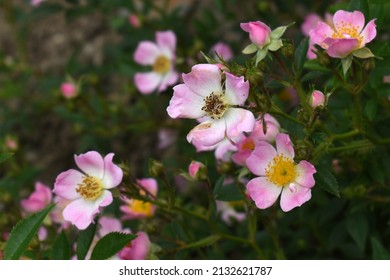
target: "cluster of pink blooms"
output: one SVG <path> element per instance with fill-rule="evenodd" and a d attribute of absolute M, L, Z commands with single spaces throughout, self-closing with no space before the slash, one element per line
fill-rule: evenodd
<path fill-rule="evenodd" d="M 296 162 L 293 144 L 288 134 L 284 133 L 278 121 L 269 114 L 254 115 L 248 100 L 251 85 L 244 77 L 232 74 L 222 63 L 212 64 L 197 64 L 193 66 L 190 73 L 182 74 L 182 83 L 175 85 L 179 78 L 179 74 L 175 69 L 176 36 L 172 31 L 156 32 L 155 42 L 141 41 L 134 52 L 134 60 L 141 65 L 148 67 L 149 71 L 144 73 L 137 73 L 134 78 L 135 85 L 142 94 L 165 91 L 169 86 L 173 86 L 173 95 L 166 110 L 171 118 L 185 118 L 194 119 L 200 122 L 187 135 L 187 141 L 193 144 L 198 152 L 214 150 L 217 161 L 231 161 L 252 173 L 251 177 L 243 179 L 248 197 L 261 209 L 271 207 L 280 196 L 280 208 L 286 212 L 300 206 L 311 198 L 311 190 L 315 183 L 313 175 L 316 171 L 315 167 L 307 161 L 303 160 Z M 122 169 L 113 162 L 114 153 L 110 153 L 104 157 L 95 151 L 74 156 L 75 162 L 80 170 L 70 169 L 59 174 L 54 185 L 54 198 L 49 187 L 37 181 L 34 193 L 20 202 L 25 214 L 40 211 L 53 201 L 58 205 L 51 215 L 51 222 L 60 224 L 66 229 L 71 223 L 80 230 L 86 229 L 103 209 L 114 201 L 111 190 L 121 184 L 123 176 Z M 308 58 L 316 58 L 316 46 L 323 48 L 331 58 L 344 58 L 350 55 L 363 55 L 356 52 L 364 48 L 376 35 L 375 20 L 371 20 L 365 27 L 364 15 L 360 12 L 337 11 L 333 16 L 327 14 L 325 23 L 319 16 L 309 15 L 302 27 L 303 33 L 311 38 Z M 251 44 L 244 49 L 245 54 L 255 53 L 256 63 L 283 46 L 281 38 L 287 27 L 283 26 L 273 30 L 261 21 L 241 23 L 241 28 L 248 33 Z M 151 218 L 157 209 L 152 202 L 156 199 L 158 190 L 157 180 L 150 178 L 143 178 L 136 181 L 140 195 L 146 197 L 148 201 L 126 198 L 122 199 L 123 220 Z M 118 253 L 117 258 L 124 259 L 144 259 L 148 257 L 151 243 L 146 232 L 138 232 L 136 239 Z M 102 216 L 99 220 L 100 228 L 94 243 L 111 231 L 132 232 L 128 229 L 123 229 L 120 220 Z M 246 217 L 245 213 L 238 212 L 229 203 L 218 201 L 217 207 L 224 221 L 229 224 L 232 219 L 242 222 Z M 221 42 L 212 47 L 215 60 L 229 61 L 234 55 L 228 45 Z M 328 97 L 318 90 L 311 92 L 309 103 L 313 109 L 326 105 Z M 190 178 L 201 180 L 202 170 L 207 168 L 200 162 L 192 161 L 188 171 Z M 62 83 L 61 92 L 65 98 L 71 98 L 77 95 L 77 86 L 73 83 Z M 170 138 L 171 132 L 166 130 L 160 130 L 161 138 Z M 40 238 L 45 239 L 45 227 L 40 230 Z M 134 18 L 130 17 L 133 26 L 138 26 Z M 164 147 L 172 142 L 165 141 Z M 36 4 L 41 1 L 32 1 Z"/>
<path fill-rule="evenodd" d="M 313 44 L 317 45 L 324 49 L 330 57 L 339 58 L 344 58 L 352 54 L 358 57 L 367 58 L 365 57 L 373 56 L 371 52 L 359 53 L 357 51 L 362 49 L 376 37 L 376 30 L 375 19 L 368 22 L 365 27 L 365 18 L 363 13 L 359 11 L 350 12 L 341 10 L 339 10 L 332 16 L 327 13 L 325 21 L 314 15 L 309 15 L 302 27 L 303 34 L 310 36 L 311 46 L 308 55 L 309 58 L 315 58 L 314 49 Z"/>

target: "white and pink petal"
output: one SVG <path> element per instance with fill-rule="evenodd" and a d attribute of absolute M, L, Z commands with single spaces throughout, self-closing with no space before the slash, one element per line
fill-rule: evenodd
<path fill-rule="evenodd" d="M 190 118 L 194 119 L 203 117 L 206 113 L 201 109 L 204 105 L 204 101 L 200 96 L 196 94 L 184 84 L 179 84 L 173 88 L 174 92 L 166 111 L 171 118 Z"/>
<path fill-rule="evenodd" d="M 148 41 L 143 41 L 138 44 L 134 54 L 134 59 L 138 64 L 145 65 L 153 65 L 155 61 L 158 56 L 162 55 L 162 53 L 160 49 L 154 42 Z"/>
<path fill-rule="evenodd" d="M 297 173 L 296 182 L 303 187 L 307 188 L 311 188 L 315 185 L 315 181 L 313 175 L 316 171 L 315 167 L 310 163 L 304 160 L 303 160 L 297 165 L 296 166 L 296 171 Z"/>
<path fill-rule="evenodd" d="M 71 200 L 77 199 L 81 197 L 79 193 L 77 193 L 76 189 L 79 184 L 81 184 L 85 175 L 78 171 L 73 169 L 71 169 L 66 171 L 59 174 L 56 179 L 54 186 L 53 192 L 58 196 L 64 199 Z"/>
<path fill-rule="evenodd" d="M 220 119 L 215 121 L 207 121 L 200 124 L 191 130 L 187 136 L 187 140 L 190 144 L 194 141 L 199 144 L 203 146 L 211 146 L 216 144 L 220 142 L 225 138 L 226 126 L 224 119 Z"/>
<path fill-rule="evenodd" d="M 253 113 L 248 110 L 240 108 L 230 108 L 224 113 L 223 118 L 226 123 L 226 136 L 231 139 L 237 138 L 244 132 L 252 132 L 254 128 L 255 124 L 255 119 Z"/>
<path fill-rule="evenodd" d="M 146 73 L 136 73 L 134 77 L 134 82 L 138 90 L 143 94 L 149 94 L 156 90 L 159 86 L 162 80 L 162 75 L 159 74 L 155 72 L 148 72 Z"/>
<path fill-rule="evenodd" d="M 114 155 L 115 154 L 111 153 L 107 155 L 106 155 L 104 159 L 104 175 L 102 179 L 102 183 L 104 188 L 107 189 L 113 188 L 117 186 L 121 183 L 123 176 L 123 172 L 121 168 L 117 165 L 112 162 L 112 160 Z"/>
<path fill-rule="evenodd" d="M 267 167 L 273 160 L 277 153 L 275 149 L 272 145 L 267 142 L 263 141 L 262 141 L 258 143 L 253 151 L 246 161 L 246 164 L 249 170 L 254 174 L 260 176 L 265 176 L 266 171 Z"/>
<path fill-rule="evenodd" d="M 226 73 L 226 84 L 225 95 L 231 105 L 243 105 L 247 99 L 249 94 L 249 86 L 250 88 L 249 82 L 244 80 L 244 77 L 238 77 L 230 73 Z"/>
<path fill-rule="evenodd" d="M 281 196 L 280 204 L 281 208 L 284 212 L 287 212 L 293 209 L 293 208 L 301 206 L 304 203 L 311 199 L 311 189 L 305 188 L 301 186 L 298 184 L 293 184 L 293 186 L 285 187 L 283 189 Z"/>
<path fill-rule="evenodd" d="M 287 157 L 291 159 L 293 159 L 295 155 L 294 149 L 292 143 L 288 134 L 280 133 L 276 136 L 276 147 L 278 154 L 282 154 Z"/>
<path fill-rule="evenodd" d="M 283 189 L 267 181 L 266 177 L 258 177 L 249 181 L 246 186 L 247 192 L 256 205 L 260 209 L 265 209 L 271 206 L 275 203 L 279 196 L 282 190 Z"/>
<path fill-rule="evenodd" d="M 183 80 L 186 85 L 194 92 L 199 95 L 203 97 L 209 96 L 212 93 L 222 93 L 221 78 L 221 72 L 218 66 L 210 64 L 198 64 L 193 66 L 191 72 L 187 74 L 183 74 Z"/>
<path fill-rule="evenodd" d="M 80 154 L 79 156 L 75 155 L 74 158 L 77 165 L 85 174 L 101 179 L 103 177 L 104 173 L 104 161 L 102 157 L 98 152 L 94 151 L 91 151 L 84 154 Z"/>

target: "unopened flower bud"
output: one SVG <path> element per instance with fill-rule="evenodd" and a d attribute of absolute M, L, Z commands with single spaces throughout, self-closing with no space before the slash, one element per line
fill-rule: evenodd
<path fill-rule="evenodd" d="M 319 106 L 324 106 L 325 102 L 325 98 L 324 94 L 320 91 L 318 90 L 314 90 L 311 95 L 310 100 L 310 104 L 313 109 Z"/>
<path fill-rule="evenodd" d="M 190 177 L 196 180 L 202 180 L 207 179 L 207 171 L 206 166 L 202 163 L 196 161 L 192 161 L 189 166 L 188 171 Z"/>
<path fill-rule="evenodd" d="M 64 97 L 68 99 L 74 98 L 77 94 L 77 86 L 75 84 L 67 82 L 65 82 L 61 84 L 61 92 Z"/>
<path fill-rule="evenodd" d="M 162 175 L 164 171 L 164 167 L 162 162 L 152 159 L 150 159 L 149 162 L 149 174 L 153 177 L 158 177 Z"/>

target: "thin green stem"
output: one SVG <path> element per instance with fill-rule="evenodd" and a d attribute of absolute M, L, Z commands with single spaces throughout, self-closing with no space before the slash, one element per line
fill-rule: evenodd
<path fill-rule="evenodd" d="M 287 114 L 282 111 L 277 107 L 273 105 L 272 104 L 271 111 L 270 109 L 269 113 L 282 116 L 283 117 L 291 121 L 301 125 L 304 126 L 305 124 L 297 119 Z"/>
<path fill-rule="evenodd" d="M 361 133 L 359 131 L 358 129 L 355 129 L 341 134 L 338 134 L 331 136 L 332 141 L 333 140 L 339 140 L 353 137 Z"/>

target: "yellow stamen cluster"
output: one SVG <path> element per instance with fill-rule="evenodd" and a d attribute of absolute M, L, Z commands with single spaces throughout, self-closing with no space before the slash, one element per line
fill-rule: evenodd
<path fill-rule="evenodd" d="M 146 217 L 150 217 L 153 215 L 153 211 L 152 204 L 148 202 L 146 202 L 139 200 L 132 200 L 129 206 L 129 207 L 131 211 L 142 215 Z"/>
<path fill-rule="evenodd" d="M 343 21 L 342 21 L 340 25 L 335 26 L 335 29 L 332 35 L 332 38 L 337 39 L 344 39 L 348 38 L 357 39 L 358 41 L 359 46 L 361 46 L 361 45 L 363 38 L 358 32 L 358 28 L 357 26 L 353 26 L 351 23 L 347 23 Z"/>
<path fill-rule="evenodd" d="M 296 167 L 294 161 L 290 158 L 287 157 L 282 154 L 279 154 L 273 158 L 273 159 L 268 165 L 265 173 L 268 181 L 276 185 L 276 186 L 283 187 L 289 184 L 294 182 L 297 176 Z"/>
<path fill-rule="evenodd" d="M 166 56 L 158 56 L 155 61 L 153 65 L 153 71 L 160 74 L 164 74 L 168 72 L 169 72 L 170 68 L 171 68 L 170 61 Z"/>
<path fill-rule="evenodd" d="M 89 200 L 94 200 L 98 198 L 102 193 L 103 192 L 103 188 L 102 184 L 100 180 L 92 176 L 85 176 L 81 184 L 80 183 L 76 189 L 76 192 L 80 194 L 84 199 Z"/>
<path fill-rule="evenodd" d="M 212 92 L 209 96 L 206 97 L 202 100 L 206 103 L 205 104 L 201 109 L 206 112 L 207 116 L 211 117 L 213 119 L 220 119 L 228 108 L 228 105 L 225 100 L 224 93 L 216 93 Z"/>

